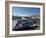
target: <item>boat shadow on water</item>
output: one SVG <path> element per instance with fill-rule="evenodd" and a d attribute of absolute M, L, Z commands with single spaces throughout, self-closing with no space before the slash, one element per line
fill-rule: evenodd
<path fill-rule="evenodd" d="M 30 30 L 35 30 L 39 27 L 37 26 L 33 27 L 28 27 L 16 29 L 14 27 L 13 31 L 19 31 Z"/>

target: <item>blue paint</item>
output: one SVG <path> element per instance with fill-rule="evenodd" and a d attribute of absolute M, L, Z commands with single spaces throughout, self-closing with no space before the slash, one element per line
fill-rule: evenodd
<path fill-rule="evenodd" d="M 33 14 L 40 14 L 40 8 L 30 7 L 12 7 L 12 15 L 17 16 L 31 16 Z"/>

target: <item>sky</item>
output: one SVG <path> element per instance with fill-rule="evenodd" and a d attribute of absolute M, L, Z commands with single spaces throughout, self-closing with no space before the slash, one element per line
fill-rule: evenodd
<path fill-rule="evenodd" d="M 40 12 L 40 8 L 32 7 L 12 7 L 12 15 L 17 16 L 31 16 L 33 14 L 39 14 Z"/>

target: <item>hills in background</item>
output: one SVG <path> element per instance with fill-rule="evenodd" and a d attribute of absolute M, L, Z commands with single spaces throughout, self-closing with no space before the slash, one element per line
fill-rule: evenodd
<path fill-rule="evenodd" d="M 22 19 L 26 18 L 24 19 L 31 19 L 36 18 L 40 19 L 40 14 L 33 14 L 30 16 L 12 16 L 12 20 Z"/>

